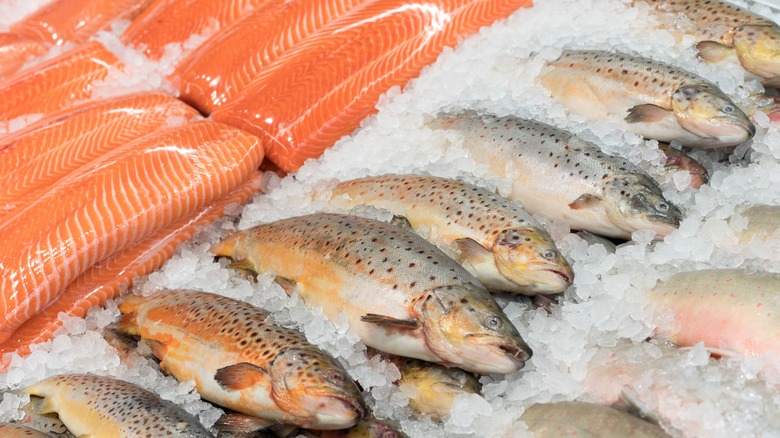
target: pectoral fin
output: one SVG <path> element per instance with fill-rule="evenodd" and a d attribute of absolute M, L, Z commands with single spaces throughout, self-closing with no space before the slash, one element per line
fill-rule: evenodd
<path fill-rule="evenodd" d="M 361 317 L 361 321 L 368 323 L 406 329 L 416 329 L 420 327 L 419 321 L 413 320 L 403 320 L 384 315 L 372 314 L 367 314 Z"/>
<path fill-rule="evenodd" d="M 235 412 L 230 412 L 222 415 L 215 424 L 215 427 L 219 430 L 225 432 L 230 432 L 240 434 L 250 434 L 275 424 L 277 424 L 269 420 Z"/>
<path fill-rule="evenodd" d="M 643 122 L 648 123 L 659 122 L 663 120 L 672 112 L 656 105 L 650 104 L 643 104 L 632 107 L 628 111 L 628 115 L 625 117 L 625 121 L 629 123 L 641 123 Z"/>
<path fill-rule="evenodd" d="M 247 259 L 243 259 L 231 262 L 227 267 L 231 269 L 246 271 L 253 274 L 256 274 L 255 268 L 253 264 Z"/>
<path fill-rule="evenodd" d="M 276 276 L 274 280 L 278 285 L 282 287 L 282 288 L 288 296 L 292 296 L 293 292 L 296 290 L 297 284 L 294 280 L 284 277 Z"/>
<path fill-rule="evenodd" d="M 56 401 L 54 397 L 44 397 L 40 404 L 39 404 L 37 409 L 37 413 L 42 414 L 49 414 L 58 412 L 58 407 Z"/>
<path fill-rule="evenodd" d="M 221 368 L 216 372 L 214 377 L 217 383 L 226 389 L 239 391 L 253 385 L 267 378 L 267 373 L 263 369 L 256 365 L 244 362 L 237 364 Z"/>
<path fill-rule="evenodd" d="M 485 261 L 493 261 L 493 254 L 483 246 L 471 238 L 462 238 L 455 241 L 461 253 L 461 260 L 468 260 L 471 264 L 476 266 Z"/>
<path fill-rule="evenodd" d="M 736 54 L 736 50 L 733 48 L 714 41 L 701 41 L 695 46 L 698 51 L 699 58 L 707 62 L 718 63 Z"/>
<path fill-rule="evenodd" d="M 600 201 L 601 203 L 601 198 L 591 194 L 584 194 L 568 205 L 572 210 L 581 210 L 595 207 Z"/>
<path fill-rule="evenodd" d="M 166 348 L 163 342 L 157 340 L 151 339 L 142 339 L 141 342 L 147 346 L 155 357 L 160 360 L 163 360 L 166 352 Z"/>

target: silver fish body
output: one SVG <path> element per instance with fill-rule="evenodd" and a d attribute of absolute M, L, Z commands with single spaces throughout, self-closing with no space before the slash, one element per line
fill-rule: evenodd
<path fill-rule="evenodd" d="M 268 273 L 281 277 L 289 289 L 294 289 L 309 306 L 322 306 L 327 317 L 334 320 L 344 311 L 351 327 L 367 345 L 389 353 L 418 358 L 483 373 L 507 373 L 519 370 L 532 353 L 515 328 L 485 288 L 459 264 L 416 234 L 387 223 L 347 215 L 320 213 L 264 224 L 232 235 L 212 248 L 212 253 L 233 258 L 240 267 L 260 273 Z"/>
<path fill-rule="evenodd" d="M 513 187 L 507 198 L 521 202 L 527 211 L 564 221 L 573 229 L 584 230 L 609 237 L 629 238 L 632 232 L 644 229 L 652 229 L 661 237 L 678 228 L 682 215 L 678 208 L 665 199 L 656 181 L 636 166 L 626 160 L 603 153 L 598 147 L 571 134 L 548 125 L 511 116 L 502 117 L 468 114 L 441 114 L 429 124 L 432 128 L 456 130 L 463 135 L 463 145 L 475 160 L 488 165 L 492 173 L 511 179 Z"/>
<path fill-rule="evenodd" d="M 342 182 L 332 190 L 332 203 L 347 209 L 363 204 L 388 209 L 395 215 L 404 217 L 414 229 L 424 231 L 428 240 L 454 253 L 459 253 L 461 261 L 488 289 L 529 295 L 561 293 L 573 282 L 573 270 L 544 228 L 523 209 L 521 205 L 482 188 L 452 179 L 415 175 L 385 175 Z"/>
<path fill-rule="evenodd" d="M 609 121 L 644 137 L 666 142 L 677 141 L 686 147 L 718 148 L 738 145 L 752 139 L 756 129 L 748 117 L 715 85 L 698 76 L 676 67 L 643 57 L 597 50 L 564 51 L 558 59 L 547 63 L 537 79 L 550 93 L 552 97 L 569 111 L 592 120 Z"/>

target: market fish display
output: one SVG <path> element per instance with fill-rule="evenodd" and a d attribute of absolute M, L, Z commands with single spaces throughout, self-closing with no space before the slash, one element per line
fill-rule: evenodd
<path fill-rule="evenodd" d="M 463 146 L 477 162 L 488 164 L 491 173 L 512 180 L 512 190 L 506 197 L 520 202 L 528 212 L 564 221 L 573 229 L 584 230 L 605 236 L 628 239 L 634 231 L 647 229 L 655 231 L 658 236 L 664 236 L 677 229 L 682 218 L 680 210 L 663 197 L 662 191 L 655 180 L 627 160 L 603 153 L 598 147 L 569 133 L 539 122 L 508 116 L 465 114 L 441 114 L 428 123 L 431 128 L 454 130 L 463 136 Z"/>
<path fill-rule="evenodd" d="M 296 171 L 308 158 L 317 158 L 340 138 L 353 132 L 364 118 L 375 112 L 378 98 L 394 86 L 401 86 L 419 74 L 422 68 L 433 62 L 446 47 L 454 45 L 462 38 L 499 19 L 506 17 L 519 8 L 531 6 L 531 0 L 462 1 L 440 0 L 420 3 L 406 0 L 394 1 L 370 2 L 356 8 L 338 20 L 338 26 L 330 32 L 319 31 L 282 57 L 256 79 L 231 102 L 222 106 L 213 113 L 214 120 L 226 123 L 263 137 L 269 159 L 286 172 Z"/>
<path fill-rule="evenodd" d="M 0 358 L 4 353 L 28 354 L 32 345 L 47 341 L 53 337 L 55 332 L 62 324 L 60 312 L 72 317 L 85 317 L 90 308 L 104 305 L 107 300 L 117 298 L 122 291 L 132 286 L 135 278 L 150 273 L 161 266 L 171 257 L 178 246 L 191 238 L 206 225 L 223 216 L 226 209 L 237 204 L 244 204 L 260 187 L 262 175 L 258 172 L 246 182 L 205 208 L 161 229 L 143 241 L 113 255 L 90 268 L 70 284 L 64 292 L 38 313 L 26 321 L 16 329 L 8 340 L 0 344 Z M 8 361 L 1 361 L 0 371 L 8 365 Z"/>
<path fill-rule="evenodd" d="M 16 424 L 0 423 L 0 436 L 7 438 L 51 438 L 51 436 L 35 429 Z"/>
<path fill-rule="evenodd" d="M 280 56 L 330 22 L 367 0 L 329 0 L 325 1 L 310 1 L 266 2 L 245 17 L 211 38 L 177 65 L 172 77 L 180 92 L 180 97 L 208 115 L 223 104 L 230 101 L 266 68 Z"/>
<path fill-rule="evenodd" d="M 161 93 L 140 93 L 86 104 L 41 120 L 30 126 L 0 139 L 0 217 L 23 204 L 24 199 L 33 199 L 53 185 L 57 180 L 93 160 L 138 138 L 164 128 L 173 120 L 187 121 L 198 115 L 197 111 L 176 99 Z"/>
<path fill-rule="evenodd" d="M 163 400 L 157 395 L 128 382 L 108 377 L 85 374 L 64 374 L 47 378 L 25 389 L 30 395 L 44 397 L 41 413 L 56 413 L 72 434 L 78 437 L 93 437 L 110 438 L 133 437 L 210 438 L 214 437 L 196 419 L 172 402 Z"/>
<path fill-rule="evenodd" d="M 353 180 L 340 183 L 331 192 L 333 204 L 347 210 L 359 205 L 370 205 L 390 210 L 394 215 L 404 217 L 414 229 L 428 234 L 427 238 L 436 244 L 447 248 L 454 253 L 459 252 L 462 264 L 488 289 L 530 295 L 538 293 L 553 294 L 563 292 L 573 281 L 573 270 L 543 227 L 518 204 L 480 187 L 450 179 L 415 175 L 384 175 Z"/>
<path fill-rule="evenodd" d="M 98 41 L 90 41 L 63 54 L 17 74 L 0 83 L 0 94 L 4 97 L 0 101 L 0 121 L 7 121 L 21 116 L 33 114 L 48 114 L 72 107 L 78 103 L 92 98 L 93 83 L 105 79 L 111 71 L 122 68 L 121 62 Z"/>
<path fill-rule="evenodd" d="M 130 334 L 141 336 L 160 360 L 160 368 L 183 382 L 192 380 L 203 398 L 224 407 L 264 420 L 266 424 L 281 423 L 317 429 L 345 429 L 353 426 L 366 415 L 366 407 L 357 385 L 335 359 L 308 342 L 301 332 L 270 323 L 268 312 L 244 302 L 210 293 L 181 290 L 165 290 L 148 297 L 130 296 L 118 306 L 123 315 L 118 324 L 120 329 Z"/>
<path fill-rule="evenodd" d="M 350 326 L 367 345 L 385 352 L 444 364 L 480 373 L 511 373 L 523 367 L 532 352 L 485 288 L 455 261 L 416 234 L 390 224 L 349 215 L 318 213 L 269 223 L 236 233 L 213 247 L 212 253 L 234 259 L 234 266 L 260 273 L 274 274 L 288 291 L 296 290 L 307 305 L 322 307 L 327 317 L 334 321 L 343 312 L 347 316 Z"/>
<path fill-rule="evenodd" d="M 398 368 L 402 376 L 396 383 L 409 398 L 409 406 L 418 413 L 431 416 L 434 420 L 440 421 L 449 414 L 456 397 L 465 394 L 479 394 L 481 385 L 475 376 L 457 368 L 447 368 L 440 365 L 413 359 L 395 356 L 390 359 Z"/>
<path fill-rule="evenodd" d="M 0 224 L 5 243 L 0 250 L 0 262 L 4 274 L 0 282 L 0 342 L 7 340 L 15 329 L 51 302 L 79 275 L 95 264 L 121 250 L 148 237 L 160 229 L 212 203 L 247 179 L 262 161 L 263 151 L 258 139 L 233 128 L 210 121 L 200 121 L 141 138 L 102 156 L 63 180 L 32 203 L 16 210 Z"/>
<path fill-rule="evenodd" d="M 650 59 L 622 53 L 594 50 L 577 51 L 567 50 L 556 60 L 548 62 L 537 79 L 550 93 L 551 97 L 570 112 L 594 121 L 607 121 L 646 138 L 667 142 L 675 140 L 687 147 L 718 148 L 738 145 L 752 139 L 756 129 L 747 116 L 716 86 L 702 78 L 679 68 Z"/>
<path fill-rule="evenodd" d="M 741 355 L 762 355 L 770 353 L 780 356 L 780 328 L 777 295 L 780 290 L 780 275 L 766 272 L 751 273 L 738 269 L 713 269 L 679 273 L 660 283 L 649 294 L 649 302 L 657 313 L 660 322 L 657 331 L 679 345 L 692 346 L 701 341 L 706 347 L 715 351 L 737 353 Z M 670 314 L 674 319 L 668 320 Z"/>
<path fill-rule="evenodd" d="M 521 418 L 536 438 L 558 438 L 566 436 L 640 438 L 670 438 L 660 427 L 629 414 L 610 407 L 596 404 L 579 402 L 559 402 L 557 403 L 543 403 L 533 405 L 526 410 Z"/>
<path fill-rule="evenodd" d="M 660 21 L 666 30 L 673 32 L 678 39 L 693 34 L 700 59 L 715 63 L 734 60 L 763 83 L 771 87 L 780 87 L 780 27 L 774 22 L 733 4 L 718 0 L 635 0 L 635 3 L 645 3 L 649 5 L 652 16 Z"/>

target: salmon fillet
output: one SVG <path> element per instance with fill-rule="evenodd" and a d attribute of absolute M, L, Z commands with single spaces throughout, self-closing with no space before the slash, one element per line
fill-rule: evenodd
<path fill-rule="evenodd" d="M 164 127 L 171 118 L 191 119 L 197 115 L 197 111 L 176 99 L 161 93 L 140 93 L 102 101 L 88 103 L 49 117 L 13 134 L 0 139 L 0 217 L 22 204 L 23 199 L 35 199 L 41 190 L 45 190 L 59 179 L 90 161 L 131 141 Z"/>
<path fill-rule="evenodd" d="M 366 0 L 326 0 L 320 1 L 295 0 L 284 2 L 267 2 L 228 28 L 214 36 L 178 64 L 177 69 L 170 78 L 179 89 L 181 98 L 208 115 L 222 104 L 230 101 L 254 79 L 262 69 L 270 65 L 283 53 L 308 37 L 324 26 Z"/>
<path fill-rule="evenodd" d="M 3 273 L 0 283 L 0 342 L 5 341 L 15 329 L 50 303 L 77 277 L 95 264 L 115 253 L 148 237 L 160 229 L 210 204 L 247 179 L 262 161 L 263 151 L 259 139 L 228 126 L 208 121 L 199 121 L 182 127 L 143 137 L 97 159 L 60 181 L 33 203 L 16 210 L 0 224 L 0 231 L 4 236 L 4 244 L 0 249 L 0 263 Z"/>
<path fill-rule="evenodd" d="M 183 43 L 193 35 L 200 34 L 211 28 L 223 29 L 236 21 L 242 16 L 259 6 L 268 3 L 279 3 L 284 0 L 159 0 L 153 5 L 147 9 L 126 29 L 121 38 L 124 44 L 140 49 L 150 59 L 159 60 L 164 53 L 166 45 L 173 43 Z"/>
<path fill-rule="evenodd" d="M 315 158 L 342 137 L 352 132 L 365 117 L 373 113 L 379 97 L 391 87 L 403 85 L 436 59 L 444 47 L 456 44 L 458 40 L 499 19 L 504 18 L 519 8 L 531 6 L 531 0 L 475 0 L 469 1 L 439 0 L 422 4 L 385 1 L 375 1 L 353 10 L 338 21 L 344 28 L 333 32 L 322 30 L 286 54 L 266 70 L 230 103 L 224 105 L 213 113 L 213 119 L 235 126 L 264 137 L 268 158 L 287 172 L 296 171 L 307 158 Z M 384 9 L 382 14 L 369 14 L 370 10 L 378 11 Z"/>
<path fill-rule="evenodd" d="M 5 79 L 23 67 L 27 61 L 37 56 L 43 55 L 47 50 L 46 45 L 36 40 L 32 40 L 13 33 L 0 33 L 0 80 Z"/>
<path fill-rule="evenodd" d="M 13 119 L 24 115 L 55 112 L 72 106 L 76 103 L 92 98 L 92 85 L 95 81 L 105 79 L 111 70 L 122 67 L 120 61 L 100 43 L 92 41 L 41 64 L 32 69 L 25 70 L 0 83 L 0 93 L 3 97 L 0 101 L 0 121 Z"/>
<path fill-rule="evenodd" d="M 31 345 L 47 341 L 52 338 L 54 333 L 62 324 L 59 315 L 61 311 L 71 317 L 84 317 L 90 308 L 103 305 L 107 300 L 117 298 L 121 292 L 131 287 L 134 279 L 139 276 L 146 275 L 163 265 L 173 254 L 178 245 L 188 240 L 204 226 L 223 216 L 227 207 L 236 204 L 243 204 L 255 193 L 259 190 L 262 174 L 256 171 L 249 180 L 204 209 L 161 229 L 148 238 L 133 246 L 117 253 L 92 267 L 70 284 L 60 296 L 44 309 L 21 325 L 6 342 L 0 344 L 0 356 L 6 353 L 29 354 Z M 0 373 L 9 365 L 9 360 L 0 362 Z"/>

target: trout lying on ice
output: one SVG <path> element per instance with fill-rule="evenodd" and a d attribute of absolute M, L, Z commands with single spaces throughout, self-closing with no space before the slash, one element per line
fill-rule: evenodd
<path fill-rule="evenodd" d="M 665 236 L 677 228 L 682 218 L 680 210 L 664 198 L 657 182 L 643 171 L 626 160 L 603 153 L 598 147 L 571 134 L 548 125 L 511 116 L 474 115 L 470 114 L 440 115 L 429 124 L 432 128 L 456 130 L 463 136 L 463 146 L 474 160 L 488 165 L 492 173 L 511 179 L 513 187 L 507 198 L 521 202 L 528 212 L 564 221 L 573 229 L 584 230 L 605 236 L 628 239 L 633 231 L 647 229 L 654 230 L 658 236 Z"/>
<path fill-rule="evenodd" d="M 538 293 L 551 294 L 563 292 L 573 281 L 573 270 L 543 227 L 518 204 L 480 187 L 450 179 L 415 175 L 387 175 L 342 182 L 333 189 L 332 196 L 335 205 L 348 209 L 363 204 L 389 209 L 394 215 L 404 217 L 415 230 L 421 230 L 429 234 L 428 240 L 453 252 L 460 251 L 461 262 L 489 289 L 531 295 Z"/>
<path fill-rule="evenodd" d="M 580 402 L 538 403 L 528 408 L 521 418 L 536 438 L 557 438 L 566 436 L 599 437 L 663 438 L 670 438 L 660 427 L 640 419 L 630 414 L 610 407 L 597 404 Z"/>
<path fill-rule="evenodd" d="M 431 244 L 412 232 L 387 223 L 347 215 L 320 213 L 263 224 L 233 235 L 211 248 L 215 255 L 232 257 L 236 266 L 255 272 L 275 275 L 288 292 L 297 291 L 308 306 L 321 306 L 329 319 L 334 320 L 344 311 L 351 327 L 367 345 L 385 352 L 454 366 L 480 373 L 510 373 L 520 369 L 531 355 L 531 350 L 486 289 L 460 265 Z"/>
<path fill-rule="evenodd" d="M 117 326 L 127 333 L 141 336 L 161 362 L 159 367 L 181 381 L 193 380 L 197 390 L 204 399 L 255 418 L 247 418 L 230 413 L 224 422 L 243 423 L 253 429 L 277 423 L 291 424 L 314 429 L 344 429 L 355 425 L 366 413 L 365 403 L 356 384 L 336 360 L 307 341 L 302 333 L 267 322 L 268 312 L 244 302 L 205 292 L 169 290 L 148 297 L 130 296 L 121 303 L 119 308 L 123 315 Z"/>
<path fill-rule="evenodd" d="M 780 86 L 780 27 L 774 22 L 733 4 L 718 0 L 636 0 L 635 3 L 645 3 L 650 5 L 651 15 L 658 19 L 663 28 L 671 32 L 680 40 L 685 36 L 694 35 L 699 57 L 705 61 L 715 63 L 735 61 L 753 76 L 767 86 L 774 87 Z"/>
<path fill-rule="evenodd" d="M 564 51 L 558 59 L 547 63 L 537 79 L 550 92 L 552 97 L 569 111 L 591 120 L 601 120 L 619 124 L 623 129 L 651 139 L 667 142 L 676 140 L 686 147 L 718 148 L 738 145 L 752 139 L 756 129 L 747 116 L 715 85 L 700 77 L 679 68 L 650 59 L 626 54 L 592 50 L 588 51 Z"/>

